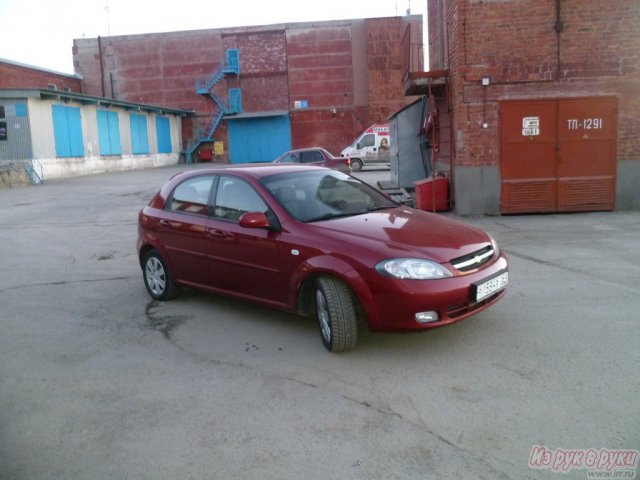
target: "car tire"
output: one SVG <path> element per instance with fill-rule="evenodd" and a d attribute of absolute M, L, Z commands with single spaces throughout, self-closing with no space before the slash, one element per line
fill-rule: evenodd
<path fill-rule="evenodd" d="M 144 282 L 148 292 L 153 299 L 161 301 L 175 298 L 179 293 L 179 287 L 175 284 L 164 259 L 157 250 L 151 250 L 144 255 L 142 266 L 143 272 Z"/>
<path fill-rule="evenodd" d="M 315 290 L 315 310 L 322 341 L 325 348 L 331 352 L 340 352 L 352 349 L 357 343 L 357 317 L 353 298 L 349 289 L 343 282 L 336 278 L 324 276 L 317 279 Z"/>
<path fill-rule="evenodd" d="M 358 171 L 362 170 L 363 164 L 361 160 L 356 158 L 355 159 L 351 159 L 351 167 L 352 171 Z"/>

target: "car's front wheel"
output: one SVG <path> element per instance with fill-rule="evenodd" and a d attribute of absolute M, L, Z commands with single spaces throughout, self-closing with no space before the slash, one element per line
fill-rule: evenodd
<path fill-rule="evenodd" d="M 150 296 L 156 300 L 167 300 L 175 297 L 179 292 L 179 288 L 174 282 L 165 261 L 157 250 L 151 250 L 144 255 L 143 262 L 143 274 L 145 285 Z"/>
<path fill-rule="evenodd" d="M 349 288 L 337 278 L 329 277 L 321 277 L 316 280 L 315 295 L 315 303 L 317 319 L 323 344 L 328 351 L 335 352 L 345 351 L 353 348 L 357 341 L 357 317 L 353 299 Z"/>
<path fill-rule="evenodd" d="M 362 170 L 363 164 L 361 160 L 357 158 L 353 158 L 355 159 L 351 159 L 351 169 L 354 171 L 358 171 Z"/>

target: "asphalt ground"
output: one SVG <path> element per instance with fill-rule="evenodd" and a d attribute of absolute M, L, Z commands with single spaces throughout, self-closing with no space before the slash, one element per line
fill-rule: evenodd
<path fill-rule="evenodd" d="M 44 186 L 0 189 L 0 478 L 16 480 L 52 479 L 455 479 L 588 478 L 584 467 L 561 473 L 548 467 L 530 469 L 529 459 L 533 446 L 565 450 L 640 449 L 640 318 L 640 212 L 627 212 L 463 218 L 493 234 L 510 259 L 510 286 L 504 299 L 492 308 L 463 322 L 419 335 L 361 332 L 356 350 L 336 355 L 324 351 L 314 320 L 191 290 L 172 302 L 152 302 L 145 289 L 135 250 L 137 212 L 166 180 L 183 166 L 48 181 Z M 374 184 L 389 171 L 363 171 L 357 175 Z"/>

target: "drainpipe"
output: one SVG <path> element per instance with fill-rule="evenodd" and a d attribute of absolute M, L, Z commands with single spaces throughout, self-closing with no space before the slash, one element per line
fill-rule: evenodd
<path fill-rule="evenodd" d="M 104 99 L 105 95 L 105 90 L 104 73 L 103 64 L 102 45 L 101 38 L 102 37 L 98 36 L 98 46 L 99 52 L 100 68 L 101 84 L 101 88 L 102 96 Z"/>
<path fill-rule="evenodd" d="M 445 27 L 446 16 L 445 9 L 445 0 L 440 0 L 439 15 L 438 24 L 439 22 L 439 30 L 440 44 L 439 48 L 440 52 L 440 56 L 439 61 L 441 70 L 448 69 L 448 64 L 445 64 L 445 48 L 449 48 L 445 46 L 445 34 L 446 36 Z"/>
<path fill-rule="evenodd" d="M 556 75 L 555 80 L 559 80 L 560 76 L 561 66 L 561 35 L 564 29 L 564 24 L 561 19 L 561 0 L 556 0 L 556 22 L 554 28 L 557 34 L 557 40 L 556 63 L 557 61 L 556 70 Z"/>

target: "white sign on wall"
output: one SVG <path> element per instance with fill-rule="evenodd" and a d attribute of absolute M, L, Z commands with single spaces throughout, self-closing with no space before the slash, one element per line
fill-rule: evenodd
<path fill-rule="evenodd" d="M 540 135 L 540 117 L 524 117 L 522 120 L 522 136 L 536 136 Z"/>

